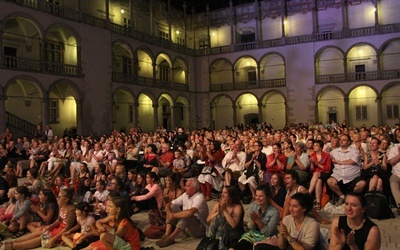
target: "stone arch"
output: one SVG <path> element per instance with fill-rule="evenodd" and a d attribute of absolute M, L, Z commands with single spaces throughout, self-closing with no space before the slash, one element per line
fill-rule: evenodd
<path fill-rule="evenodd" d="M 341 121 L 346 119 L 346 106 L 344 100 L 348 95 L 340 88 L 334 85 L 330 85 L 325 87 L 318 91 L 316 95 L 316 107 L 317 121 L 326 124 L 330 124 L 333 119 L 337 124 Z"/>
<path fill-rule="evenodd" d="M 225 128 L 226 126 L 230 127 L 234 125 L 235 121 L 234 115 L 235 109 L 233 108 L 234 106 L 234 102 L 231 98 L 231 97 L 225 94 L 221 94 L 216 96 L 211 100 L 210 105 L 211 112 L 212 126 L 214 129 L 218 129 Z"/>
<path fill-rule="evenodd" d="M 261 57 L 259 64 L 260 66 L 260 80 L 261 80 L 284 79 L 286 74 L 285 58 L 284 58 L 282 54 L 275 52 L 269 52 Z"/>

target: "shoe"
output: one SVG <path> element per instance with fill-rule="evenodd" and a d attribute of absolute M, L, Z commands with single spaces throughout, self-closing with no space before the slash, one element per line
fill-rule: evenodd
<path fill-rule="evenodd" d="M 158 247 L 159 242 L 160 242 L 166 239 L 167 238 L 169 237 L 165 235 L 163 235 L 160 239 L 155 242 L 155 243 Z"/>
<path fill-rule="evenodd" d="M 161 248 L 163 248 L 171 245 L 175 243 L 174 239 L 168 238 L 166 238 L 164 239 L 159 242 L 158 241 L 158 246 Z"/>
<path fill-rule="evenodd" d="M 339 206 L 343 204 L 344 204 L 345 201 L 344 198 L 339 198 L 339 199 L 335 204 L 335 206 Z"/>

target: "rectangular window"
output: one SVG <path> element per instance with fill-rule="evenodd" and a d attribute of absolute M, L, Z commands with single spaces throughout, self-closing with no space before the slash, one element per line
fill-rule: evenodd
<path fill-rule="evenodd" d="M 49 103 L 49 122 L 52 123 L 58 123 L 59 121 L 59 113 L 58 100 L 50 100 Z"/>
<path fill-rule="evenodd" d="M 207 49 L 208 47 L 208 40 L 201 40 L 203 41 L 199 41 L 199 49 Z"/>
<path fill-rule="evenodd" d="M 166 32 L 164 32 L 160 30 L 159 33 L 159 37 L 165 40 L 169 40 L 169 34 Z"/>
<path fill-rule="evenodd" d="M 160 80 L 167 81 L 169 80 L 169 68 L 165 66 L 160 66 Z"/>
<path fill-rule="evenodd" d="M 180 37 L 177 37 L 177 41 L 178 45 L 183 46 L 185 45 L 185 39 Z"/>
<path fill-rule="evenodd" d="M 366 69 L 364 64 L 362 65 L 355 65 L 356 79 L 357 80 L 361 80 L 365 79 L 365 75 Z"/>
<path fill-rule="evenodd" d="M 125 28 L 130 28 L 131 26 L 131 20 L 127 18 L 122 19 L 124 20 L 124 24 L 123 24 Z"/>
<path fill-rule="evenodd" d="M 356 119 L 359 120 L 364 120 L 368 119 L 367 112 L 367 106 L 356 106 Z"/>
<path fill-rule="evenodd" d="M 388 104 L 387 107 L 387 118 L 390 119 L 395 119 L 399 118 L 399 105 L 397 104 Z"/>
<path fill-rule="evenodd" d="M 131 59 L 127 57 L 123 57 L 122 59 L 123 65 L 122 64 L 123 68 L 123 74 L 131 75 L 132 73 L 132 61 Z"/>
<path fill-rule="evenodd" d="M 47 70 L 48 72 L 57 73 L 62 73 L 62 67 L 61 65 L 63 60 L 62 53 L 62 48 L 61 44 L 48 42 L 46 48 L 46 60 Z"/>

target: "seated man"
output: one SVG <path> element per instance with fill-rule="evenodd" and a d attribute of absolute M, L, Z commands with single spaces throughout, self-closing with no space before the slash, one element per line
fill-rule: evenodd
<path fill-rule="evenodd" d="M 231 151 L 228 152 L 225 156 L 222 162 L 222 166 L 225 170 L 224 181 L 224 185 L 226 186 L 230 186 L 232 181 L 236 184 L 244 169 L 244 167 L 246 159 L 246 153 L 242 151 L 243 144 L 241 140 L 236 140 L 235 142 L 231 141 L 230 144 Z"/>
<path fill-rule="evenodd" d="M 194 237 L 200 238 L 205 236 L 207 224 L 206 220 L 209 213 L 208 207 L 204 196 L 199 192 L 200 184 L 196 178 L 191 178 L 186 182 L 185 191 L 186 192 L 170 203 L 166 204 L 165 208 L 167 215 L 167 226 L 165 234 L 156 244 L 160 247 L 166 247 L 173 244 L 177 235 L 183 231 Z M 175 230 L 171 232 L 173 226 L 175 226 Z M 182 205 L 182 211 L 180 208 Z"/>
<path fill-rule="evenodd" d="M 360 152 L 357 148 L 349 146 L 351 143 L 349 135 L 344 134 L 340 136 L 340 147 L 335 149 L 330 153 L 332 161 L 334 165 L 333 172 L 331 176 L 327 181 L 328 184 L 332 191 L 336 193 L 340 197 L 335 205 L 342 205 L 344 202 L 344 192 L 354 191 L 355 192 L 363 192 L 366 186 L 366 182 L 362 179 L 361 175 L 360 158 Z"/>

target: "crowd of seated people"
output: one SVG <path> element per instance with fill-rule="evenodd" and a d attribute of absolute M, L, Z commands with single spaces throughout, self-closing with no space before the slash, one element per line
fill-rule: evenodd
<path fill-rule="evenodd" d="M 152 132 L 143 132 L 136 126 L 125 132 L 114 130 L 109 134 L 100 137 L 79 135 L 60 137 L 49 132 L 39 131 L 32 137 L 14 138 L 8 128 L 1 137 L 0 152 L 0 168 L 3 172 L 0 182 L 0 202 L 5 203 L 4 212 L 8 219 L 4 219 L 14 239 L 1 244 L 6 249 L 28 249 L 40 246 L 42 235 L 49 233 L 55 237 L 46 245 L 53 246 L 64 239 L 71 248 L 78 246 L 88 248 L 107 249 L 110 245 L 140 247 L 131 237 L 136 236 L 136 226 L 126 216 L 146 211 L 152 225 L 163 229 L 162 238 L 156 242 L 161 248 L 173 244 L 178 233 L 197 229 L 192 227 L 197 224 L 202 231 L 191 232 L 192 236 L 206 237 L 210 245 L 215 238 L 226 237 L 207 230 L 224 227 L 238 234 L 230 239 L 222 239 L 225 245 L 234 248 L 250 248 L 254 243 L 280 233 L 286 240 L 278 240 L 264 243 L 278 247 L 307 242 L 309 250 L 316 247 L 314 240 L 294 238 L 288 217 L 303 220 L 308 216 L 321 223 L 330 223 L 319 216 L 318 211 L 324 208 L 327 201 L 321 196 L 328 195 L 336 206 L 344 204 L 346 214 L 352 205 L 345 194 L 372 191 L 383 192 L 389 201 L 400 210 L 400 125 L 351 128 L 345 122 L 341 124 L 292 124 L 278 131 L 263 123 L 258 126 L 239 126 L 218 130 L 206 129 L 187 131 L 180 127 L 170 132 L 160 128 Z M 249 218 L 243 218 L 242 203 L 251 203 L 252 211 Z M 215 198 L 214 194 L 222 197 L 210 213 L 205 203 Z M 17 186 L 17 179 L 24 176 L 28 178 L 23 190 Z M 81 221 L 90 215 L 102 223 L 88 223 Z M 362 209 L 366 207 L 362 199 L 352 199 Z M 253 230 L 240 236 L 244 231 L 245 220 Z M 79 232 L 92 232 L 89 237 L 73 236 Z M 267 222 L 283 220 L 283 224 L 270 226 Z M 20 244 L 24 236 L 30 244 Z M 335 244 L 342 243 L 342 238 L 336 238 Z M 48 191 L 58 199 L 55 203 Z M 117 230 L 109 225 L 119 225 Z M 61 237 L 66 231 L 69 236 Z M 135 233 L 128 236 L 127 231 Z M 337 237 L 343 236 L 335 231 Z M 127 204 L 121 205 L 121 199 Z M 79 214 L 80 221 L 75 221 Z"/>

